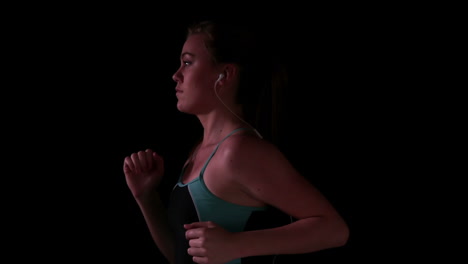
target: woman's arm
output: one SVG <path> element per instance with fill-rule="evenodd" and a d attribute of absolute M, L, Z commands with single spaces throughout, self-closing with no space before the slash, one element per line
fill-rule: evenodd
<path fill-rule="evenodd" d="M 290 224 L 278 228 L 241 232 L 233 235 L 233 243 L 239 258 L 248 256 L 278 254 L 293 254 L 308 253 L 330 248 L 346 245 L 349 235 L 349 228 L 344 220 L 322 193 L 297 171 L 281 152 L 273 145 L 266 142 L 261 142 L 250 139 L 246 139 L 229 154 L 229 169 L 247 193 L 253 198 L 275 207 L 279 209 L 298 220 Z"/>
<path fill-rule="evenodd" d="M 174 238 L 170 232 L 167 213 L 158 193 L 156 190 L 159 185 L 164 174 L 164 159 L 150 149 L 133 153 L 129 156 L 125 157 L 123 168 L 127 184 L 131 191 L 143 215 L 152 237 L 157 246 L 163 255 L 168 259 L 170 263 L 174 263 Z"/>
<path fill-rule="evenodd" d="M 150 200 L 144 200 L 146 201 L 137 200 L 138 204 L 146 222 L 147 226 L 154 241 L 161 252 L 167 259 L 170 263 L 174 263 L 175 252 L 174 245 L 174 238 L 170 230 L 168 220 L 166 209 L 158 195 L 156 195 Z"/>

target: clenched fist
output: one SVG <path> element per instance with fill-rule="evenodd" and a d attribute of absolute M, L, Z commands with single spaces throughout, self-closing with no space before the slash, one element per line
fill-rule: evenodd
<path fill-rule="evenodd" d="M 148 148 L 146 151 L 140 151 L 136 153 L 133 153 L 129 156 L 125 157 L 123 169 L 126 179 L 127 184 L 135 198 L 138 199 L 145 198 L 151 194 L 160 184 L 164 171 L 164 162 L 162 157 Z"/>

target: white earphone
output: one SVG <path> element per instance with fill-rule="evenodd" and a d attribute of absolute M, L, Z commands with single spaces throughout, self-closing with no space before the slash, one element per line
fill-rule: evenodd
<path fill-rule="evenodd" d="M 222 73 L 220 73 L 218 78 L 216 82 L 216 83 L 219 82 L 223 77 L 224 79 L 224 74 Z"/>

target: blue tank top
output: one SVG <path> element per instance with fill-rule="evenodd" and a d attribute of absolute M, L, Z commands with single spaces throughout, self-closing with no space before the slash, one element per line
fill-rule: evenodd
<path fill-rule="evenodd" d="M 234 130 L 221 140 L 216 146 L 202 168 L 198 177 L 190 182 L 183 184 L 182 179 L 186 166 L 184 166 L 178 180 L 171 193 L 168 212 L 171 227 L 175 235 L 176 246 L 176 264 L 182 264 L 193 263 L 192 258 L 187 252 L 189 246 L 188 241 L 185 236 L 186 229 L 182 225 L 195 222 L 211 221 L 231 232 L 238 232 L 276 227 L 288 223 L 289 218 L 278 210 L 269 206 L 261 207 L 243 206 L 226 201 L 218 197 L 211 192 L 206 185 L 203 178 L 204 171 L 212 158 L 224 140 L 233 134 L 239 131 L 248 128 L 239 128 Z M 254 263 L 258 264 L 269 263 L 274 263 L 275 256 L 255 256 L 231 261 L 227 264 L 239 264 Z"/>

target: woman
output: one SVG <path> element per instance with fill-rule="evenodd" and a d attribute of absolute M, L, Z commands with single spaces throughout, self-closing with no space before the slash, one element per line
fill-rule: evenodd
<path fill-rule="evenodd" d="M 190 27 L 180 57 L 181 66 L 172 77 L 176 83 L 177 109 L 182 112 L 194 115 L 198 118 L 203 128 L 203 137 L 194 147 L 182 169 L 179 180 L 172 191 L 168 211 L 164 206 L 158 194 L 157 188 L 164 174 L 164 159 L 150 149 L 132 154 L 124 159 L 124 171 L 128 185 L 142 212 L 155 243 L 170 263 L 274 263 L 277 255 L 309 253 L 345 245 L 349 235 L 348 226 L 326 197 L 296 170 L 275 144 L 276 134 L 273 129 L 277 112 L 274 102 L 281 79 L 280 68 L 272 61 L 268 43 L 243 27 L 207 21 Z M 284 215 L 290 216 L 290 221 L 284 221 Z"/>

